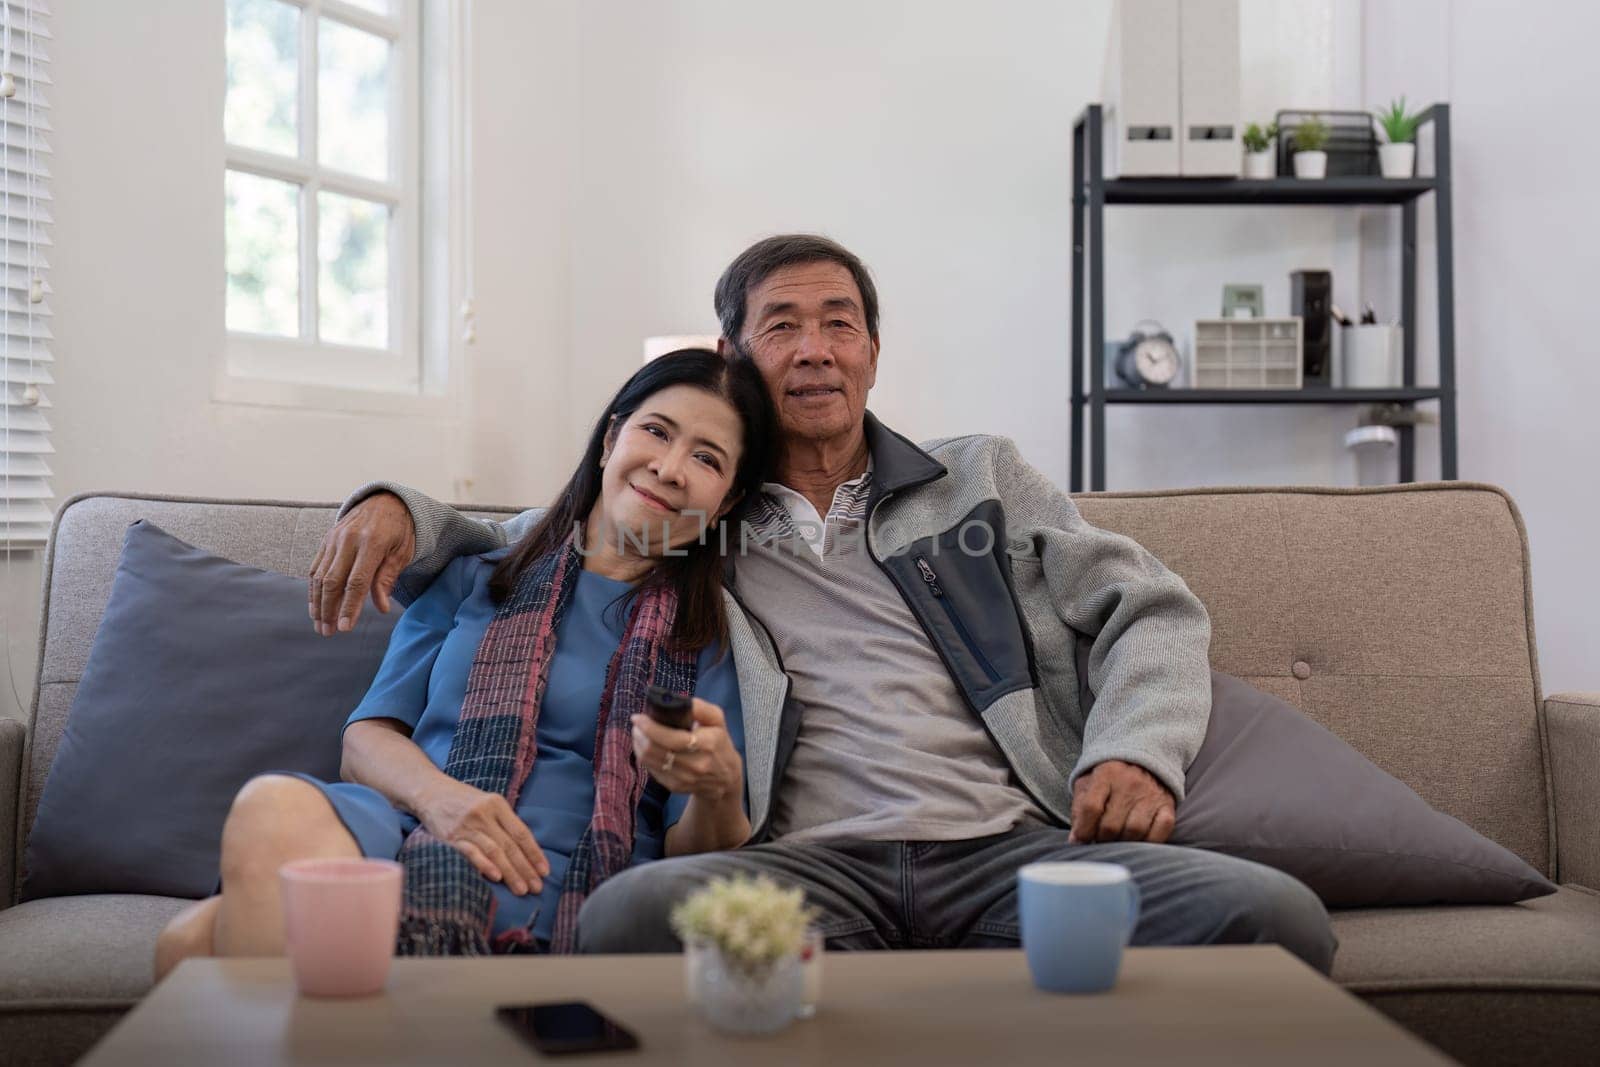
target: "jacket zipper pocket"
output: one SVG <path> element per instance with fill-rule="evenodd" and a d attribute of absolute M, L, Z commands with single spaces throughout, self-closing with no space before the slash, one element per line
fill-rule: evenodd
<path fill-rule="evenodd" d="M 940 585 L 936 574 L 924 556 L 917 556 L 915 562 L 921 576 L 935 598 L 942 605 L 947 616 L 957 631 L 968 651 L 979 664 L 991 685 L 999 681 L 999 675 L 974 639 Z"/>

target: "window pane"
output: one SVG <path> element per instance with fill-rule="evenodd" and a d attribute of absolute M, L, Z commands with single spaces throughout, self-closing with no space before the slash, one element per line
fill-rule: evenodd
<path fill-rule="evenodd" d="M 391 0 L 343 0 L 347 3 L 379 14 L 388 14 L 391 10 Z"/>
<path fill-rule="evenodd" d="M 299 8 L 279 0 L 227 0 L 225 136 L 228 143 L 293 156 L 298 155 L 298 62 Z"/>
<path fill-rule="evenodd" d="M 385 39 L 324 17 L 319 28 L 318 135 L 321 164 L 379 180 L 389 178 L 389 117 L 391 62 L 391 45 Z"/>
<path fill-rule="evenodd" d="M 318 194 L 320 338 L 325 341 L 376 348 L 389 347 L 389 209 L 383 204 L 322 191 Z"/>
<path fill-rule="evenodd" d="M 226 325 L 229 330 L 297 337 L 299 316 L 299 185 L 231 170 L 225 174 L 225 201 Z"/>

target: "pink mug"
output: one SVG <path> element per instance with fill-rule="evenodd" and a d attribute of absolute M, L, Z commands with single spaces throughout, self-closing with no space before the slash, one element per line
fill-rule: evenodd
<path fill-rule="evenodd" d="M 348 997 L 374 995 L 384 988 L 397 937 L 402 894 L 402 866 L 395 861 L 368 859 L 306 859 L 283 864 L 279 873 L 283 901 L 287 952 L 298 989 L 303 995 L 314 997 Z"/>

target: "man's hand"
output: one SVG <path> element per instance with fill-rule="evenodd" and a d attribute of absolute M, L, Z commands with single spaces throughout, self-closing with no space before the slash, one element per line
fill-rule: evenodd
<path fill-rule="evenodd" d="M 542 891 L 542 879 L 549 874 L 550 865 L 525 822 L 518 816 L 504 796 L 480 790 L 465 783 L 442 776 L 416 814 L 424 827 L 435 837 L 462 852 L 482 875 L 493 881 L 503 882 L 518 896 Z"/>
<path fill-rule="evenodd" d="M 372 601 L 380 612 L 389 612 L 391 592 L 401 572 L 411 563 L 415 552 L 415 527 L 408 508 L 397 495 L 379 491 L 353 507 L 329 531 L 316 555 L 309 575 L 308 612 L 318 633 L 324 637 L 353 629 L 361 611 L 363 600 L 370 589 Z"/>
<path fill-rule="evenodd" d="M 731 796 L 741 804 L 743 793 L 743 762 L 728 733 L 723 710 L 712 703 L 695 698 L 692 706 L 694 721 L 692 730 L 677 730 L 657 722 L 647 715 L 636 715 L 632 719 L 634 752 L 637 764 L 645 769 L 670 792 L 688 794 L 716 804 Z"/>
<path fill-rule="evenodd" d="M 1070 843 L 1083 843 L 1122 841 L 1144 841 L 1163 844 L 1171 836 L 1175 823 L 1175 798 L 1159 781 L 1142 767 L 1118 760 L 1109 760 L 1095 766 L 1074 783 Z"/>

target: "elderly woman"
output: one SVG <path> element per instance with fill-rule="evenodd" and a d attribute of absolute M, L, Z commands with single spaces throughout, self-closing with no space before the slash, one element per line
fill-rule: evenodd
<path fill-rule="evenodd" d="M 721 579 L 721 525 L 759 488 L 774 431 L 771 403 L 754 367 L 701 350 L 681 350 L 647 364 L 622 387 L 599 418 L 580 466 L 537 526 L 509 549 L 454 561 L 401 617 L 372 687 L 345 727 L 341 783 L 273 773 L 245 784 L 222 831 L 222 892 L 180 913 L 164 931 L 157 948 L 158 978 L 188 955 L 275 955 L 285 951 L 277 868 L 290 860 L 314 857 L 383 857 L 403 863 L 406 889 L 398 951 L 419 954 L 573 950 L 580 903 L 605 879 L 632 864 L 660 857 L 734 847 L 748 838 L 737 679 L 727 643 Z M 650 685 L 694 696 L 692 729 L 667 728 L 642 715 Z"/>

